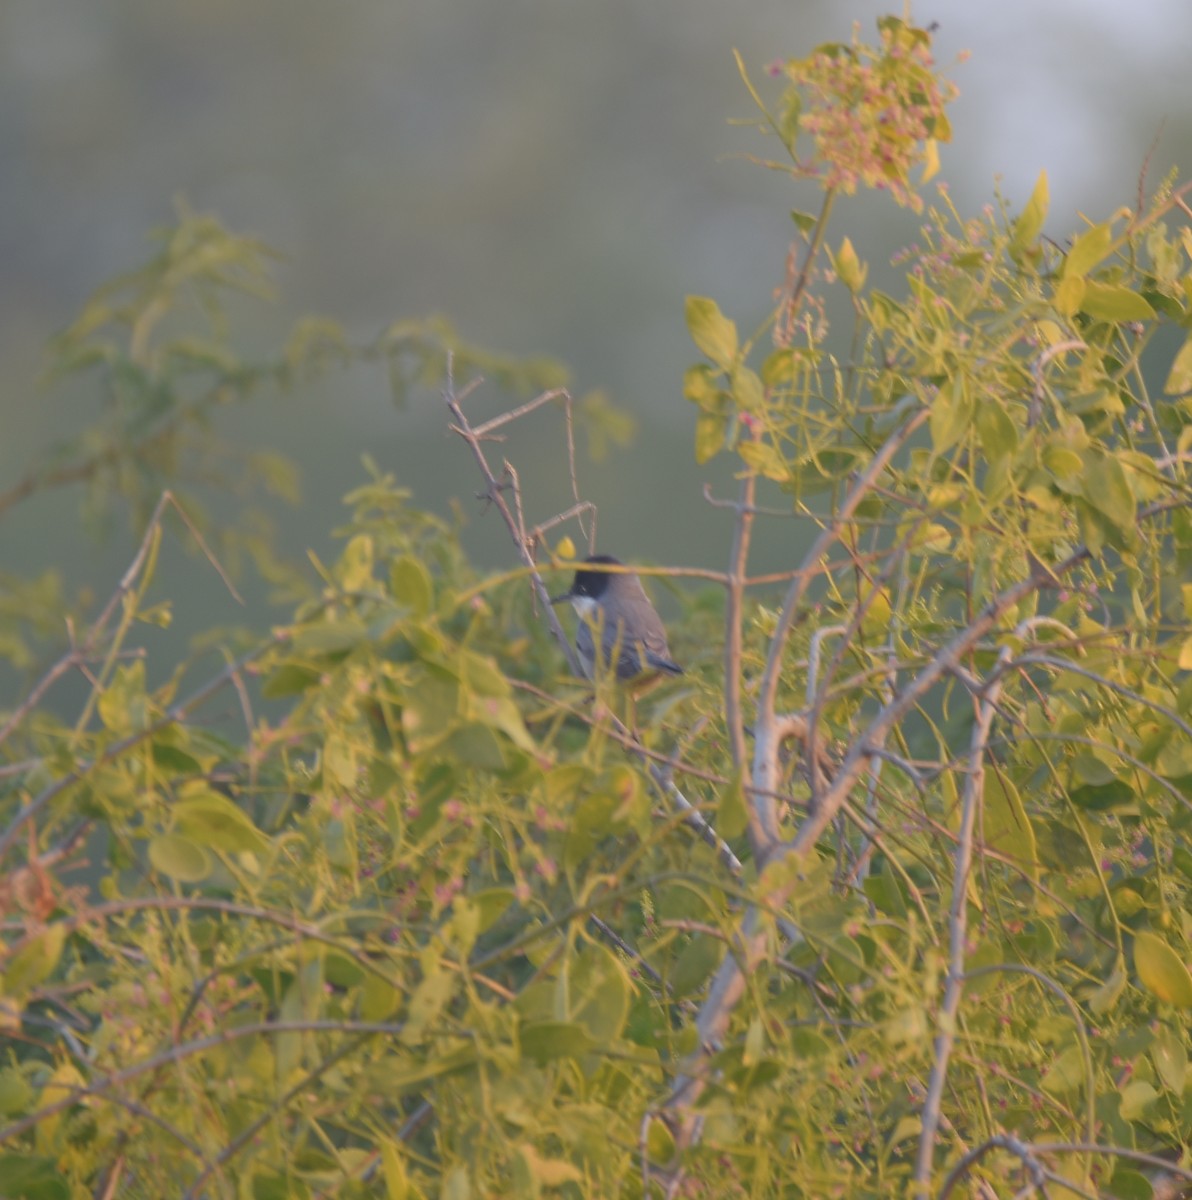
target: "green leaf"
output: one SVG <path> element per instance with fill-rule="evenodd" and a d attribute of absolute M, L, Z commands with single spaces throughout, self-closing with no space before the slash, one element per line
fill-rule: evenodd
<path fill-rule="evenodd" d="M 733 839 L 744 833 L 748 823 L 748 813 L 739 779 L 735 779 L 722 790 L 718 803 L 715 828 L 723 838 Z"/>
<path fill-rule="evenodd" d="M 1088 279 L 1080 305 L 1080 309 L 1091 316 L 1110 321 L 1141 321 L 1154 319 L 1156 315 L 1151 305 L 1138 293 L 1124 286 L 1103 284 Z"/>
<path fill-rule="evenodd" d="M 148 844 L 148 857 L 153 867 L 158 871 L 182 883 L 197 883 L 206 878 L 212 871 L 214 864 L 209 854 L 204 848 L 188 838 L 172 833 L 156 835 Z"/>
<path fill-rule="evenodd" d="M 1127 780 L 1116 778 L 1104 785 L 1086 785 L 1075 788 L 1069 793 L 1070 800 L 1079 807 L 1093 811 L 1108 811 L 1133 804 L 1136 798 L 1134 790 Z"/>
<path fill-rule="evenodd" d="M 771 443 L 762 441 L 742 441 L 737 448 L 740 458 L 751 470 L 764 477 L 781 483 L 791 479 L 791 471 L 779 452 Z"/>
<path fill-rule="evenodd" d="M 717 939 L 707 934 L 696 933 L 680 953 L 672 970 L 669 982 L 674 996 L 686 996 L 696 991 L 719 965 L 724 953 L 723 944 Z"/>
<path fill-rule="evenodd" d="M 155 739 L 152 745 L 152 755 L 154 764 L 174 775 L 198 775 L 202 769 L 198 760 L 184 750 L 170 742 Z M 168 732 L 162 736 L 170 736 Z"/>
<path fill-rule="evenodd" d="M 540 1066 L 561 1058 L 580 1058 L 589 1053 L 595 1044 L 586 1027 L 580 1023 L 548 1020 L 525 1023 L 519 1031 L 520 1048 L 525 1056 Z"/>
<path fill-rule="evenodd" d="M 1102 223 L 1087 230 L 1075 239 L 1065 258 L 1061 273 L 1063 279 L 1083 278 L 1110 253 L 1114 240 L 1110 223 Z"/>
<path fill-rule="evenodd" d="M 1123 962 L 1119 959 L 1114 969 L 1106 980 L 1089 994 L 1088 1000 L 1090 1009 L 1099 1016 L 1111 1011 L 1116 1005 L 1126 985 L 1126 976 Z"/>
<path fill-rule="evenodd" d="M 1036 242 L 1042 230 L 1049 206 L 1049 190 L 1047 174 L 1042 170 L 1038 178 L 1029 201 L 1015 223 L 1009 247 L 1011 255 L 1017 260 Z"/>
<path fill-rule="evenodd" d="M 1150 1181 L 1139 1171 L 1128 1166 L 1119 1165 L 1115 1169 L 1104 1194 L 1117 1200 L 1154 1200 L 1155 1190 Z M 1128 1119 L 1124 1110 L 1124 1098 L 1120 1109 L 1122 1117 Z"/>
<path fill-rule="evenodd" d="M 723 448 L 728 421 L 727 415 L 716 413 L 702 412 L 696 421 L 695 438 L 695 457 L 697 464 L 701 465 L 709 461 Z"/>
<path fill-rule="evenodd" d="M 742 364 L 736 367 L 732 373 L 733 396 L 739 408 L 746 412 L 759 412 L 765 408 L 765 391 L 760 377 L 750 368 Z"/>
<path fill-rule="evenodd" d="M 172 808 L 176 829 L 194 842 L 224 850 L 259 852 L 269 845 L 269 838 L 257 828 L 249 817 L 228 797 L 205 786 L 186 790 Z"/>
<path fill-rule="evenodd" d="M 455 721 L 459 712 L 459 695 L 458 682 L 445 671 L 428 666 L 423 674 L 403 696 L 402 713 L 403 734 L 412 752 L 419 753 L 444 735 Z"/>
<path fill-rule="evenodd" d="M 1178 395 L 1192 391 L 1192 334 L 1190 334 L 1176 355 L 1168 374 L 1164 387 L 1165 395 Z"/>
<path fill-rule="evenodd" d="M 995 398 L 985 398 L 977 405 L 975 417 L 976 427 L 987 461 L 992 462 L 1013 454 L 1018 446 L 1018 429 L 1001 401 Z"/>
<path fill-rule="evenodd" d="M 1057 311 L 1064 316 L 1071 317 L 1080 309 L 1086 288 L 1086 280 L 1081 276 L 1074 275 L 1062 277 L 1056 286 L 1053 297 L 1053 303 Z"/>
<path fill-rule="evenodd" d="M 1182 1008 L 1192 1007 L 1192 975 L 1179 955 L 1161 938 L 1152 932 L 1141 930 L 1135 934 L 1134 947 L 1134 965 L 1140 981 L 1153 994 L 1163 1001 Z"/>
<path fill-rule="evenodd" d="M 522 1143 L 518 1148 L 518 1152 L 529 1175 L 536 1184 L 550 1188 L 559 1187 L 567 1183 L 580 1184 L 584 1177 L 581 1171 L 571 1163 L 561 1159 L 542 1157 L 530 1143 Z"/>
<path fill-rule="evenodd" d="M 1086 500 L 1120 530 L 1131 534 L 1135 531 L 1136 515 L 1136 502 L 1123 466 L 1115 457 L 1099 452 L 1089 452 L 1084 456 L 1085 468 L 1083 493 Z"/>
<path fill-rule="evenodd" d="M 1040 1082 L 1041 1089 L 1056 1094 L 1065 1094 L 1073 1092 L 1081 1088 L 1086 1078 L 1085 1061 L 1080 1045 L 1072 1045 L 1063 1051 L 1052 1063 L 1045 1072 Z"/>
<path fill-rule="evenodd" d="M 422 1038 L 429 1025 L 436 1020 L 454 993 L 456 976 L 436 964 L 434 968 L 417 984 L 409 1000 L 406 1021 L 401 1034 L 401 1041 L 407 1045 L 414 1045 Z"/>
<path fill-rule="evenodd" d="M 60 959 L 66 935 L 66 928 L 62 925 L 52 925 L 33 937 L 10 957 L 3 975 L 3 994 L 10 997 L 22 996 L 39 985 L 52 975 Z"/>
<path fill-rule="evenodd" d="M 117 667 L 111 679 L 99 696 L 97 704 L 98 713 L 106 729 L 120 737 L 144 728 L 148 720 L 147 699 L 145 693 L 144 661 L 139 659 L 132 663 Z"/>
<path fill-rule="evenodd" d="M 713 411 L 721 411 L 723 394 L 717 382 L 717 373 L 707 364 L 701 363 L 689 367 L 684 373 L 683 394 L 687 399 L 702 409 Z"/>
<path fill-rule="evenodd" d="M 853 295 L 863 290 L 868 267 L 861 263 L 850 239 L 846 236 L 837 252 L 831 256 L 833 268 L 840 280 Z"/>
<path fill-rule="evenodd" d="M 628 1016 L 630 1001 L 630 985 L 620 960 L 601 944 L 593 943 L 587 947 L 572 968 L 568 989 L 572 1006 L 569 1017 L 586 1027 L 596 1044 L 607 1045 L 619 1038 Z"/>
<path fill-rule="evenodd" d="M 686 321 L 690 335 L 698 348 L 717 365 L 726 370 L 732 366 L 737 356 L 739 343 L 735 324 L 722 314 L 714 300 L 709 298 L 689 295 L 686 299 L 685 308 Z"/>
<path fill-rule="evenodd" d="M 1188 1077 L 1188 1054 L 1181 1038 L 1171 1027 L 1164 1025 L 1157 1032 L 1151 1045 L 1150 1052 L 1157 1073 L 1165 1088 L 1177 1097 L 1182 1097 Z"/>
<path fill-rule="evenodd" d="M 370 639 L 369 631 L 363 622 L 350 618 L 341 620 L 324 621 L 299 629 L 293 636 L 291 646 L 296 654 L 305 655 L 338 654 Z"/>
<path fill-rule="evenodd" d="M 1134 1121 L 1141 1119 L 1147 1110 L 1158 1098 L 1159 1094 L 1152 1084 L 1144 1080 L 1135 1079 L 1124 1087 L 1120 1095 L 1120 1114 L 1125 1120 Z"/>
<path fill-rule="evenodd" d="M 13 1200 L 71 1200 L 71 1188 L 60 1170 L 56 1158 L 13 1154 L 0 1156 L 0 1195 Z"/>
<path fill-rule="evenodd" d="M 447 743 L 450 753 L 461 763 L 480 770 L 493 771 L 503 770 L 506 765 L 505 753 L 500 740 L 491 728 L 478 722 L 470 722 L 454 730 Z"/>
<path fill-rule="evenodd" d="M 15 1067 L 6 1067 L 0 1070 L 0 1113 L 9 1114 L 21 1112 L 28 1107 L 33 1098 L 33 1091 L 21 1071 Z"/>
<path fill-rule="evenodd" d="M 408 554 L 394 560 L 390 567 L 389 589 L 394 599 L 417 617 L 427 616 L 432 610 L 434 597 L 433 584 L 429 573 L 421 562 Z"/>
<path fill-rule="evenodd" d="M 388 1200 L 409 1200 L 409 1182 L 405 1168 L 404 1157 L 394 1143 L 386 1139 L 380 1142 L 382 1172 Z"/>
<path fill-rule="evenodd" d="M 957 373 L 949 386 L 940 387 L 931 402 L 930 429 L 933 450 L 937 455 L 942 454 L 958 442 L 969 428 L 973 418 L 973 407 L 964 376 Z"/>
<path fill-rule="evenodd" d="M 352 592 L 366 590 L 373 581 L 373 570 L 375 553 L 373 539 L 368 534 L 358 534 L 353 536 L 345 547 L 336 568 L 336 576 L 341 586 L 345 591 Z"/>
<path fill-rule="evenodd" d="M 469 1176 L 466 1168 L 462 1165 L 456 1165 L 446 1172 L 439 1195 L 441 1200 L 471 1200 L 471 1188 Z"/>
<path fill-rule="evenodd" d="M 983 827 L 986 843 L 990 848 L 1011 858 L 1037 881 L 1039 877 L 1039 867 L 1036 838 L 1033 827 L 1016 788 L 1004 771 L 990 769 L 985 775 Z"/>
<path fill-rule="evenodd" d="M 816 215 L 796 210 L 791 210 L 790 216 L 804 240 L 808 239 L 819 219 Z M 794 108 L 796 123 L 799 110 L 798 105 Z M 797 96 L 797 92 L 792 89 L 792 95 Z"/>

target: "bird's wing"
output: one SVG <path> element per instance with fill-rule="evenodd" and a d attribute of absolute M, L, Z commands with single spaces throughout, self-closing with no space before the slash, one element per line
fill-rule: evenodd
<path fill-rule="evenodd" d="M 617 675 L 623 679 L 655 670 L 660 670 L 675 674 L 682 674 L 682 669 L 671 660 L 665 632 L 660 619 L 647 625 L 641 636 L 631 643 L 623 636 L 623 630 L 619 622 L 616 629 L 605 628 L 602 639 L 603 654 L 607 661 L 617 654 Z"/>

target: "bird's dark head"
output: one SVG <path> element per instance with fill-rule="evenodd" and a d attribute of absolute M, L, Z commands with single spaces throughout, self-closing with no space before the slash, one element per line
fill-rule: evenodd
<path fill-rule="evenodd" d="M 578 598 L 598 601 L 604 594 L 615 574 L 602 570 L 592 570 L 581 568 L 576 571 L 569 591 L 551 599 L 551 604 Z M 585 565 L 601 566 L 621 566 L 621 561 L 610 555 L 592 555 L 584 560 Z"/>

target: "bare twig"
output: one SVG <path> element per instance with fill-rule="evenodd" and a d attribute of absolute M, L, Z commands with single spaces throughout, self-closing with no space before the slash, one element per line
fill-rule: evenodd
<path fill-rule="evenodd" d="M 574 650 L 550 602 L 550 595 L 540 575 L 524 530 L 502 495 L 502 486 L 490 467 L 481 442 L 482 435 L 561 396 L 568 400 L 568 414 L 570 397 L 561 390 L 545 393 L 533 401 L 476 428 L 472 427 L 462 409 L 455 391 L 452 357 L 449 353 L 447 363 L 447 384 L 444 393 L 444 400 L 455 422 L 452 427 L 467 443 L 471 449 L 487 485 L 485 496 L 499 511 L 516 545 L 518 556 L 530 574 L 532 587 L 541 604 L 552 635 L 562 650 L 573 673 L 579 677 L 583 674 Z"/>
<path fill-rule="evenodd" d="M 949 1060 L 954 1042 L 964 982 L 969 877 L 972 861 L 974 836 L 984 789 L 985 758 L 998 697 L 1004 683 L 1004 674 L 997 669 L 987 684 L 978 706 L 977 718 L 972 732 L 967 776 L 963 795 L 955 861 L 949 921 L 950 938 L 949 963 L 944 996 L 938 1019 L 934 1059 L 924 1106 L 915 1177 L 916 1186 L 924 1194 L 931 1179 L 934 1148 Z M 1004 667 L 1010 656 L 1009 647 L 1000 651 L 999 666 Z"/>
<path fill-rule="evenodd" d="M 224 570 L 172 493 L 167 490 L 163 492 L 148 521 L 145 532 L 134 556 L 118 582 L 115 589 L 83 638 L 72 642 L 70 649 L 45 673 L 26 698 L 9 716 L 0 729 L 0 745 L 4 742 L 36 706 L 56 681 L 71 670 L 82 666 L 93 653 L 110 620 L 125 596 L 132 588 L 159 537 L 161 517 L 168 506 L 172 506 L 180 516 L 202 551 L 237 601 L 244 603 Z"/>
<path fill-rule="evenodd" d="M 756 490 L 756 476 L 750 472 L 742 479 L 730 553 L 725 618 L 724 675 L 725 714 L 735 782 L 743 786 L 747 763 L 747 750 L 741 701 L 742 691 L 742 656 L 744 585 L 754 514 L 752 508 Z M 760 821 L 760 814 L 755 804 L 747 804 L 749 842 L 754 856 L 759 862 L 766 847 L 767 831 Z"/>

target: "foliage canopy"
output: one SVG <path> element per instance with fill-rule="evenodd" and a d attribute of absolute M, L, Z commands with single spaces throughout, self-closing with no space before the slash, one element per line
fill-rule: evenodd
<path fill-rule="evenodd" d="M 995 1195 L 1064 1179 L 1091 1195 L 1150 1196 L 1149 1154 L 1189 1154 L 1192 890 L 1192 214 L 1174 185 L 1059 242 L 1045 237 L 1046 177 L 1022 213 L 959 214 L 942 186 L 926 206 L 919 190 L 950 132 L 928 32 L 887 17 L 872 48 L 855 39 L 783 65 L 778 97 L 746 81 L 786 159 L 767 164 L 823 185 L 820 212 L 798 215 L 786 284 L 763 329 L 746 338 L 712 298 L 688 298 L 687 323 L 702 360 L 685 373 L 697 460 L 732 454 L 739 468 L 735 533 L 723 576 L 686 596 L 670 642 L 689 673 L 637 702 L 635 733 L 561 673 L 539 575 L 571 571 L 567 546 L 524 527 L 515 471 L 496 468 L 453 380 L 481 372 L 514 393 L 549 393 L 507 419 L 570 403 L 555 369 L 477 353 L 436 322 L 396 325 L 370 347 L 354 347 L 331 322 L 305 321 L 273 364 L 247 365 L 230 349 L 225 292 L 265 284 L 263 249 L 187 213 L 148 266 L 101 293 L 55 347 L 60 370 L 85 371 L 109 402 L 105 421 L 0 498 L 0 511 L 53 484 L 85 481 L 92 504 L 126 503 L 145 538 L 114 594 L 0 717 L 0 850 L 4 864 L 0 1193 L 31 1198 L 174 1194 L 229 1197 Z M 251 480 L 291 493 L 291 468 L 273 456 L 239 457 L 213 431 L 217 407 L 361 356 L 385 361 L 395 381 L 443 382 L 452 425 L 472 451 L 524 568 L 487 579 L 468 564 L 453 530 L 374 466 L 351 496 L 342 552 L 313 587 L 273 554 L 260 523 L 225 530 L 199 507 L 201 486 Z M 293 598 L 293 619 L 267 637 L 212 634 L 194 664 L 148 662 L 141 630 L 169 619 L 154 563 L 173 512 L 222 559 L 246 555 Z M 924 215 L 920 243 L 902 254 L 903 287 L 876 291 L 852 239 L 828 234 L 836 194 L 877 186 Z M 41 661 L 57 592 L 49 579 L 11 582 L 0 651 L 21 670 Z M 812 551 L 780 582 L 748 577 L 751 527 L 771 514 L 815 523 Z M 830 339 L 824 299 L 843 288 L 854 318 L 847 352 Z M 55 683 L 81 673 L 88 696 L 69 720 L 55 707 Z M 204 718 L 213 696 L 235 697 L 239 722 Z M 606 409 L 579 406 L 580 419 L 618 433 Z M 216 646 L 223 665 L 187 691 Z"/>

